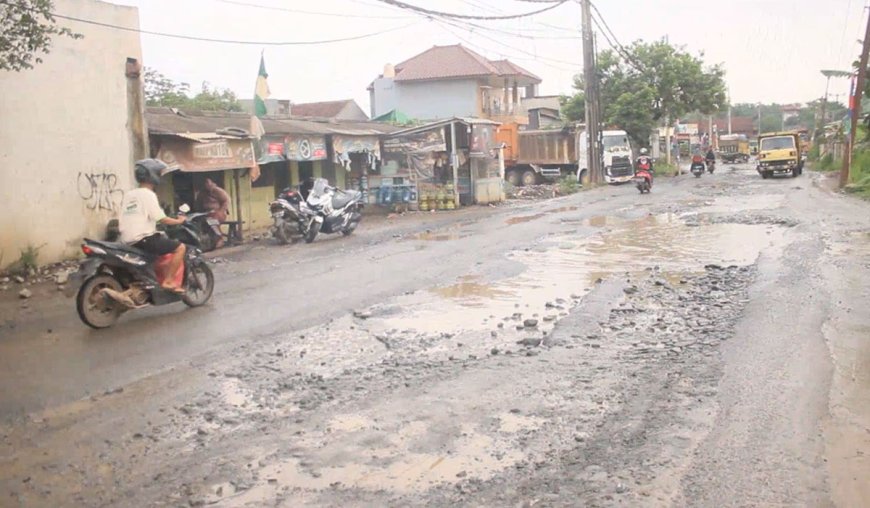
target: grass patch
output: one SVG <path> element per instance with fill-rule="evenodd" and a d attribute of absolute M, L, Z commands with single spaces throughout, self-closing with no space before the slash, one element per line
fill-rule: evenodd
<path fill-rule="evenodd" d="M 818 171 L 827 172 L 838 170 L 842 168 L 842 161 L 834 159 L 832 153 L 828 153 L 821 157 L 815 167 Z"/>
<path fill-rule="evenodd" d="M 560 179 L 558 182 L 559 193 L 562 195 L 574 194 L 580 190 L 580 186 L 575 176 L 569 175 Z"/>
<path fill-rule="evenodd" d="M 844 190 L 850 193 L 858 195 L 866 199 L 870 199 L 870 147 L 858 147 L 854 153 L 850 174 L 850 181 Z"/>

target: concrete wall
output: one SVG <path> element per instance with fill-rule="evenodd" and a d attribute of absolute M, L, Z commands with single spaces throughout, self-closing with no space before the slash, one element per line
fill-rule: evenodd
<path fill-rule="evenodd" d="M 373 89 L 370 93 L 370 98 L 371 118 L 375 118 L 389 112 L 398 107 L 398 100 L 397 87 L 392 78 L 376 78 L 372 85 Z"/>
<path fill-rule="evenodd" d="M 454 117 L 466 117 L 479 116 L 479 83 L 473 79 L 468 80 L 458 80 L 403 82 L 396 82 L 397 109 L 412 118 L 430 120 Z"/>
<path fill-rule="evenodd" d="M 52 49 L 34 69 L 18 72 L 0 72 L 0 200 L 3 212 L 0 217 L 0 269 L 18 259 L 21 248 L 41 246 L 39 263 L 53 262 L 77 253 L 83 236 L 102 237 L 107 221 L 114 216 L 125 191 L 133 187 L 131 136 L 128 129 L 127 81 L 124 64 L 129 56 L 142 62 L 139 34 L 57 19 L 59 23 L 85 36 L 78 40 L 57 36 L 52 42 Z M 130 27 L 139 27 L 138 9 L 89 0 L 55 0 L 55 11 L 70 16 Z"/>

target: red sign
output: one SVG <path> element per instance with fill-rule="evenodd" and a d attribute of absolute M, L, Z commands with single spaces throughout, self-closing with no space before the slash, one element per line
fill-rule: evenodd
<path fill-rule="evenodd" d="M 267 148 L 267 153 L 270 155 L 283 155 L 284 151 L 284 146 L 283 142 L 269 142 Z"/>

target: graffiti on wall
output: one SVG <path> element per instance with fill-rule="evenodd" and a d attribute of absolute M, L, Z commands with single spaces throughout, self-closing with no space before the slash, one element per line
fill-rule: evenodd
<path fill-rule="evenodd" d="M 119 188 L 117 184 L 117 175 L 110 173 L 87 173 L 79 172 L 77 179 L 77 187 L 79 195 L 85 203 L 86 207 L 91 210 L 110 211 L 114 212 L 118 210 L 124 195 L 123 189 Z"/>

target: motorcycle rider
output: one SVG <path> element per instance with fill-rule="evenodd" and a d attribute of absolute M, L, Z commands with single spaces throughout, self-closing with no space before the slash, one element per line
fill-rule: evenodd
<path fill-rule="evenodd" d="M 136 162 L 134 175 L 139 187 L 126 193 L 121 203 L 119 220 L 120 240 L 141 250 L 159 256 L 173 254 L 165 273 L 172 274 L 177 273 L 182 264 L 186 250 L 185 245 L 157 231 L 157 224 L 172 225 L 184 224 L 185 219 L 167 217 L 159 205 L 155 189 L 159 184 L 162 171 L 167 168 L 166 164 L 156 159 L 145 159 Z M 162 288 L 170 292 L 181 293 L 185 292 L 182 288 L 174 285 L 172 281 L 173 277 L 167 277 L 167 280 L 162 282 Z"/>
<path fill-rule="evenodd" d="M 652 187 L 653 181 L 653 161 L 651 157 L 649 157 L 647 148 L 641 148 L 639 157 L 635 161 L 635 171 L 634 173 L 637 177 L 638 172 L 642 170 L 646 170 L 649 174 L 649 181 L 650 187 Z"/>
<path fill-rule="evenodd" d="M 713 147 L 709 147 L 705 157 L 705 162 L 708 168 L 711 164 L 715 164 L 716 155 L 712 148 Z"/>

